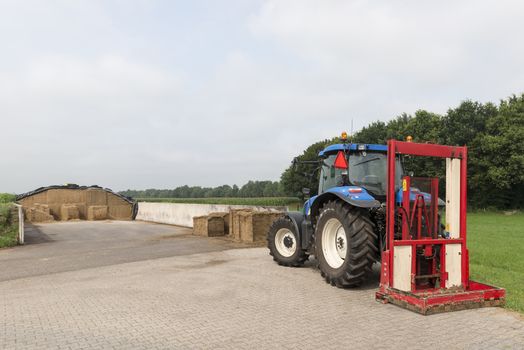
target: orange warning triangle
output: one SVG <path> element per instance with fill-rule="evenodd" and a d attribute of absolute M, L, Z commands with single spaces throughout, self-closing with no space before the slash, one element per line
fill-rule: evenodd
<path fill-rule="evenodd" d="M 343 169 L 347 169 L 348 168 L 348 164 L 344 153 L 345 152 L 339 151 L 335 160 L 334 164 L 335 168 Z"/>

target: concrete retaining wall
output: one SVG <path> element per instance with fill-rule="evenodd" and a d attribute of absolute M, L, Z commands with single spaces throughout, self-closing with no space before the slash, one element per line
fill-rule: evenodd
<path fill-rule="evenodd" d="M 223 205 L 201 204 L 164 203 L 152 203 L 140 202 L 138 205 L 138 213 L 136 219 L 137 220 L 175 225 L 189 227 L 193 227 L 193 217 L 207 215 L 213 212 L 228 212 L 232 209 L 241 209 L 250 208 L 256 210 L 265 210 L 286 211 L 286 207 L 264 207 L 237 205 Z"/>

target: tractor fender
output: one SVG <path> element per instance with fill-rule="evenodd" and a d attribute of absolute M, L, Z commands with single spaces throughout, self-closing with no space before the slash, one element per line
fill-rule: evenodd
<path fill-rule="evenodd" d="M 299 212 L 288 212 L 283 215 L 288 218 L 292 221 L 292 222 L 298 234 L 301 235 L 301 229 L 302 223 L 305 219 L 305 217 L 303 213 Z"/>
<path fill-rule="evenodd" d="M 316 197 L 310 205 L 308 216 L 309 216 L 313 219 L 317 217 L 320 209 L 324 203 L 330 200 L 341 200 L 355 207 L 368 209 L 373 208 L 377 208 L 381 206 L 380 202 L 370 195 L 363 189 L 358 195 L 351 195 L 351 192 L 349 192 L 349 185 L 344 187 L 333 188 L 326 192 Z"/>
<path fill-rule="evenodd" d="M 285 217 L 289 218 L 292 222 L 298 234 L 299 246 L 305 251 L 309 249 L 310 247 L 311 238 L 313 233 L 313 229 L 310 222 L 302 212 L 285 212 Z"/>

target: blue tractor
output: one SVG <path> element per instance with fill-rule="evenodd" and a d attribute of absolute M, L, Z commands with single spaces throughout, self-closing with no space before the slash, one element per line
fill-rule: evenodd
<path fill-rule="evenodd" d="M 321 273 L 327 283 L 342 288 L 358 286 L 365 281 L 374 263 L 380 261 L 380 256 L 385 244 L 387 173 L 387 146 L 372 144 L 355 144 L 347 142 L 347 136 L 343 134 L 342 143 L 329 146 L 319 153 L 320 174 L 318 194 L 308 199 L 304 205 L 303 212 L 289 212 L 274 222 L 268 231 L 268 248 L 275 261 L 280 265 L 297 267 L 303 265 L 310 255 L 316 256 Z M 395 182 L 401 185 L 403 173 L 400 160 L 397 160 L 398 178 Z"/>

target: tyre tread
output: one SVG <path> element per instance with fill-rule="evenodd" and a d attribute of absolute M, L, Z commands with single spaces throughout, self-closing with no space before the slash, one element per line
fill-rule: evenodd
<path fill-rule="evenodd" d="M 276 232 L 281 228 L 286 227 L 292 229 L 296 236 L 298 233 L 294 231 L 294 225 L 290 218 L 286 216 L 283 217 L 279 218 L 272 223 L 268 231 L 267 238 L 267 246 L 270 254 L 275 262 L 282 266 L 293 267 L 301 267 L 308 260 L 309 256 L 301 247 L 297 247 L 297 252 L 292 259 L 283 257 L 277 252 L 274 240 Z M 298 243 L 298 239 L 295 241 Z"/>
<path fill-rule="evenodd" d="M 337 216 L 346 220 L 345 224 L 352 228 L 350 232 L 351 236 L 349 242 L 351 252 L 349 256 L 349 262 L 345 266 L 345 273 L 338 276 L 331 276 L 328 270 L 324 270 L 322 264 L 319 264 L 322 276 L 329 284 L 344 288 L 349 287 L 356 287 L 362 284 L 366 279 L 372 269 L 372 265 L 378 260 L 378 237 L 375 231 L 375 226 L 366 211 L 349 205 L 338 200 L 327 202 L 322 209 L 317 224 L 316 237 L 320 241 L 321 232 L 318 232 L 319 228 L 318 224 L 326 213 L 335 211 Z M 319 241 L 315 246 L 319 247 Z M 317 251 L 317 260 L 318 254 L 323 254 Z"/>

